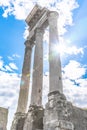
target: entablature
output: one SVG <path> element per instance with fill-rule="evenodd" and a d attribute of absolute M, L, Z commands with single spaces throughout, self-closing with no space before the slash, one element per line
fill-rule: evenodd
<path fill-rule="evenodd" d="M 26 21 L 26 22 L 29 26 L 28 32 L 29 30 L 29 36 L 26 38 L 29 40 L 33 40 L 34 42 L 35 38 L 35 31 L 38 27 L 39 28 L 45 29 L 48 25 L 48 20 L 47 15 L 49 11 L 47 8 L 43 7 L 43 8 L 40 6 L 36 4 L 35 6 L 31 11 L 27 17 L 25 21 Z"/>

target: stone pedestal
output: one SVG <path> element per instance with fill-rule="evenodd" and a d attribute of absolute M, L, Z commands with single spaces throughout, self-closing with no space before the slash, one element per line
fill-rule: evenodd
<path fill-rule="evenodd" d="M 11 130 L 23 130 L 25 120 L 26 116 L 26 114 L 25 113 L 21 113 L 19 112 L 15 114 L 14 119 L 12 123 L 12 125 Z"/>
<path fill-rule="evenodd" d="M 28 113 L 27 114 L 26 121 L 25 119 L 24 129 L 22 130 L 43 130 L 43 121 L 44 109 L 41 107 L 34 106 L 30 106 L 29 109 Z"/>
<path fill-rule="evenodd" d="M 68 107 L 68 102 L 67 102 L 65 97 L 62 93 L 61 95 L 58 91 L 56 91 L 51 93 L 48 95 L 48 103 L 46 104 L 46 108 L 44 114 L 44 120 L 43 125 L 44 123 L 44 129 L 42 130 L 74 130 L 74 126 L 72 122 L 70 120 L 71 110 L 71 106 L 72 106 L 70 103 Z"/>

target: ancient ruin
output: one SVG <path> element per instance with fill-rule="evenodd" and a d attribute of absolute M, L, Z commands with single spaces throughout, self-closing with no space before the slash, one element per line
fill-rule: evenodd
<path fill-rule="evenodd" d="M 25 43 L 25 53 L 21 80 L 19 97 L 17 110 L 13 120 L 11 130 L 87 130 L 87 111 L 78 108 L 73 106 L 71 103 L 66 100 L 66 98 L 63 93 L 63 89 L 61 71 L 61 65 L 60 56 L 58 52 L 56 55 L 54 47 L 55 48 L 59 45 L 58 34 L 57 19 L 58 21 L 58 13 L 54 11 L 51 11 L 46 8 L 43 8 L 37 5 L 36 5 L 29 14 L 26 19 L 26 22 L 29 26 L 29 35 Z M 43 35 L 45 30 L 49 25 L 49 57 L 51 57 L 49 61 L 49 87 L 48 102 L 45 107 L 45 109 L 43 108 L 42 103 L 42 95 L 43 75 Z M 31 58 L 32 48 L 35 46 L 34 56 L 33 75 L 32 87 L 31 100 L 28 112 L 27 111 L 28 95 L 30 80 L 30 72 Z"/>
<path fill-rule="evenodd" d="M 8 109 L 0 107 L 0 130 L 7 130 L 7 126 L 8 116 Z"/>

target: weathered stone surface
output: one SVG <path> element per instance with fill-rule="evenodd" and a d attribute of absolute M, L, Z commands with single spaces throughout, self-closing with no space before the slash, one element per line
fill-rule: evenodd
<path fill-rule="evenodd" d="M 71 110 L 72 112 L 71 116 L 70 117 L 71 122 L 72 121 L 74 125 L 74 129 L 77 130 L 87 130 L 87 110 L 83 110 L 74 106 Z"/>
<path fill-rule="evenodd" d="M 8 109 L 0 107 L 0 130 L 6 130 L 7 128 L 8 115 Z"/>
<path fill-rule="evenodd" d="M 55 130 L 57 129 L 60 130 L 87 130 L 87 111 L 85 111 L 79 108 L 75 107 L 69 102 L 68 102 L 63 94 L 61 94 L 57 91 L 53 92 L 48 95 L 48 104 L 47 102 L 46 107 L 44 115 L 44 130 L 53 130 L 51 129 Z"/>
<path fill-rule="evenodd" d="M 27 114 L 26 121 L 25 119 L 24 129 L 22 130 L 43 130 L 43 121 L 44 109 L 42 107 L 34 106 L 30 106 L 29 110 Z"/>
<path fill-rule="evenodd" d="M 74 130 L 74 126 L 71 122 L 63 120 L 59 120 L 59 126 L 58 127 L 62 128 L 60 129 L 69 130 Z"/>
<path fill-rule="evenodd" d="M 12 123 L 11 130 L 23 130 L 25 120 L 26 116 L 25 112 L 24 114 L 22 113 L 16 113 L 14 119 Z"/>
<path fill-rule="evenodd" d="M 46 22 L 47 18 L 47 14 L 49 10 L 46 8 L 45 7 L 43 8 L 40 6 L 36 4 L 34 8 L 32 9 L 30 13 L 27 17 L 26 20 L 25 20 L 28 25 L 29 25 L 29 30 L 31 34 L 31 30 L 33 34 L 32 36 L 30 33 L 29 39 L 30 37 L 31 39 L 34 34 L 34 30 L 35 32 L 36 28 L 40 27 L 38 28 L 42 27 L 42 25 Z"/>
<path fill-rule="evenodd" d="M 18 123 L 16 127 L 16 130 L 23 130 L 25 118 L 20 118 L 18 121 Z"/>

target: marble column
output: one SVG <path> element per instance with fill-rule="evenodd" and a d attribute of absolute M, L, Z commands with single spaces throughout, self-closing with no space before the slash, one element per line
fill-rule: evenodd
<path fill-rule="evenodd" d="M 42 105 L 42 92 L 43 78 L 43 36 L 44 30 L 40 28 L 37 28 L 35 34 L 35 39 L 36 41 L 35 46 L 34 59 L 33 74 L 32 88 L 31 99 L 31 105 L 35 105 L 40 106 Z"/>
<path fill-rule="evenodd" d="M 22 74 L 20 86 L 20 90 L 18 103 L 17 112 L 20 112 L 25 113 L 26 111 L 28 100 L 29 89 L 30 77 L 30 72 L 31 58 L 32 49 L 32 45 L 29 44 L 31 44 L 29 40 L 28 39 L 25 43 L 25 47 L 26 45 L 25 50 L 24 61 L 22 70 Z"/>
<path fill-rule="evenodd" d="M 49 31 L 49 83 L 50 89 L 49 91 L 51 92 L 55 91 L 59 91 L 61 93 L 63 92 L 62 81 L 61 70 L 61 66 L 60 55 L 57 49 L 59 45 L 58 34 L 57 22 L 58 24 L 57 19 L 58 21 L 58 13 L 55 11 L 50 11 L 48 14 Z"/>

